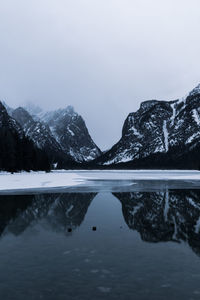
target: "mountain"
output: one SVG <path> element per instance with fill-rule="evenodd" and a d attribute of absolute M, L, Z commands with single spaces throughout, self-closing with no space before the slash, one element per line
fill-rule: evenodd
<path fill-rule="evenodd" d="M 84 162 L 92 160 L 96 158 L 101 155 L 101 151 L 94 142 L 91 137 L 89 133 L 85 123 L 83 119 L 79 114 L 75 112 L 72 106 L 69 106 L 63 109 L 59 109 L 54 111 L 48 112 L 42 112 L 38 107 L 32 106 L 29 103 L 27 109 L 32 116 L 35 120 L 39 120 L 47 124 L 51 130 L 52 134 L 64 152 L 73 158 L 77 162 Z"/>
<path fill-rule="evenodd" d="M 32 117 L 24 108 L 20 107 L 12 111 L 12 117 L 20 124 L 24 131 L 25 135 L 31 139 L 38 148 L 45 150 L 52 164 L 53 163 L 58 163 L 58 165 L 63 166 L 65 161 L 65 165 L 72 163 L 73 160 L 69 155 L 65 154 L 60 145 L 56 140 L 52 134 L 51 131 L 46 123 L 39 121 L 35 121 Z"/>
<path fill-rule="evenodd" d="M 199 85 L 189 93 L 186 97 L 172 101 L 165 101 L 151 100 L 142 102 L 138 111 L 129 114 L 123 126 L 121 139 L 109 150 L 100 157 L 95 160 L 96 164 L 105 166 L 114 165 L 122 166 L 122 164 L 132 167 L 144 167 L 147 165 L 150 167 L 173 167 L 174 164 L 181 168 L 185 158 L 189 159 L 189 153 L 194 154 L 195 158 L 200 148 L 200 85 Z M 198 158 L 192 165 L 188 160 L 188 168 L 196 166 L 200 167 L 200 161 Z"/>
<path fill-rule="evenodd" d="M 48 158 L 44 151 L 41 150 L 33 144 L 33 142 L 25 136 L 22 128 L 18 122 L 13 118 L 9 116 L 6 109 L 0 101 L 0 170 L 8 171 L 29 170 L 49 170 L 50 166 Z"/>
<path fill-rule="evenodd" d="M 142 240 L 153 243 L 162 242 L 167 242 L 169 241 L 182 243 L 182 241 L 187 242 L 194 252 L 200 256 L 200 242 L 199 238 L 200 226 L 200 206 L 199 202 L 200 192 L 199 190 L 164 190 L 166 191 L 152 192 L 143 192 L 121 193 L 114 193 L 113 195 L 118 198 L 122 205 L 122 210 L 125 221 L 130 229 L 135 230 L 140 234 Z"/>

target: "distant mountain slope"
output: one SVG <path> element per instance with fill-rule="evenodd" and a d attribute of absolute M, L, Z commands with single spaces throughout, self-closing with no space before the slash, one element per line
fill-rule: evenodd
<path fill-rule="evenodd" d="M 50 166 L 48 158 L 44 151 L 40 150 L 34 145 L 32 141 L 25 136 L 23 130 L 20 125 L 16 120 L 9 116 L 6 109 L 0 101 L 0 170 L 10 171 L 27 170 L 49 170 Z"/>
<path fill-rule="evenodd" d="M 54 111 L 48 112 L 43 112 L 37 108 L 32 108 L 29 104 L 28 109 L 35 120 L 41 120 L 48 125 L 53 135 L 57 142 L 61 147 L 64 152 L 74 158 L 75 162 L 83 162 L 92 160 L 96 158 L 101 155 L 101 151 L 94 142 L 91 137 L 89 133 L 83 118 L 74 111 L 73 107 L 69 106 L 63 109 L 59 109 Z"/>
<path fill-rule="evenodd" d="M 149 168 L 152 162 L 149 158 L 153 156 L 154 163 L 161 157 L 161 153 L 167 155 L 162 155 L 162 159 L 168 160 L 168 166 L 171 167 L 172 161 L 177 159 L 177 154 L 180 161 L 182 160 L 181 155 L 187 156 L 190 151 L 195 152 L 195 147 L 199 147 L 200 143 L 200 84 L 185 97 L 181 99 L 173 101 L 161 101 L 153 100 L 142 102 L 138 111 L 129 114 L 124 124 L 120 141 L 116 144 L 108 151 L 95 161 L 97 164 L 106 166 L 109 165 L 119 165 L 126 162 L 129 166 L 139 167 L 144 159 L 148 160 Z M 169 155 L 173 158 L 170 163 Z"/>

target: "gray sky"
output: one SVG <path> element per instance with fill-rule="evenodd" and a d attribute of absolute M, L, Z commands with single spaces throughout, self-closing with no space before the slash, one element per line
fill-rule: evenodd
<path fill-rule="evenodd" d="M 8 105 L 15 106 L 27 101 L 31 101 L 46 109 L 53 109 L 70 105 L 74 105 L 76 111 L 82 115 L 95 142 L 103 149 L 110 148 L 120 137 L 123 123 L 128 113 L 137 110 L 141 101 L 151 99 L 170 100 L 182 97 L 200 82 L 199 68 L 200 54 L 200 0 L 194 0 L 88 0 L 0 0 L 0 99 L 5 100 Z"/>

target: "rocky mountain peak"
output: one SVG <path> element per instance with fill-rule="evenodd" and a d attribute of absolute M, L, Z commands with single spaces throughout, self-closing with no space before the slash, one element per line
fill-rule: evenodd
<path fill-rule="evenodd" d="M 200 84 L 198 84 L 189 94 L 189 96 L 193 96 L 199 94 L 200 96 Z"/>
<path fill-rule="evenodd" d="M 148 110 L 154 106 L 155 105 L 159 103 L 159 101 L 157 100 L 147 100 L 142 102 L 141 101 L 140 108 L 140 109 L 144 111 Z"/>

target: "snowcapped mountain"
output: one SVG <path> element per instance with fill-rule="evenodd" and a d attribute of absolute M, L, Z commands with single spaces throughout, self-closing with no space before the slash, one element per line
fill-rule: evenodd
<path fill-rule="evenodd" d="M 45 150 L 49 157 L 53 162 L 57 162 L 68 159 L 68 160 L 72 160 L 73 159 L 63 152 L 61 147 L 52 134 L 51 131 L 46 123 L 39 121 L 35 121 L 32 117 L 24 108 L 20 107 L 12 111 L 12 116 L 22 127 L 26 136 L 30 138 L 38 148 L 43 149 Z"/>
<path fill-rule="evenodd" d="M 76 162 L 80 162 L 89 161 L 94 159 L 101 155 L 101 151 L 94 142 L 91 137 L 89 133 L 85 123 L 82 117 L 75 112 L 72 106 L 69 106 L 63 109 L 59 109 L 54 111 L 48 112 L 43 112 L 38 108 L 30 107 L 29 104 L 28 110 L 35 120 L 39 120 L 48 125 L 51 131 L 53 136 L 64 152 L 73 158 Z"/>
<path fill-rule="evenodd" d="M 129 162 L 145 158 L 153 154 L 170 152 L 173 147 L 183 147 L 194 148 L 195 145 L 200 145 L 200 85 L 199 85 L 189 93 L 186 97 L 172 101 L 163 101 L 153 100 L 142 102 L 138 111 L 129 114 L 124 124 L 122 132 L 122 136 L 118 143 L 114 145 L 111 149 L 104 154 L 98 159 L 95 161 L 100 165 L 109 165 Z"/>
<path fill-rule="evenodd" d="M 61 150 L 61 148 L 54 138 L 47 124 L 40 122 L 34 121 L 30 114 L 24 109 L 21 107 L 19 107 L 12 112 L 12 115 L 15 120 L 17 120 L 24 130 L 25 135 L 29 137 L 30 137 L 39 148 L 44 148 L 46 147 L 51 149 L 55 151 Z"/>

